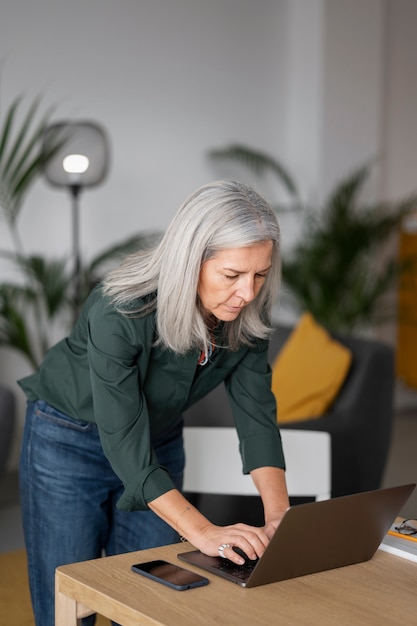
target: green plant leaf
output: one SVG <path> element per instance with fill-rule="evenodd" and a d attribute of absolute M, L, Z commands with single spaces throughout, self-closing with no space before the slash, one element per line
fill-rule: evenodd
<path fill-rule="evenodd" d="M 156 244 L 162 236 L 161 231 L 152 231 L 148 232 L 138 233 L 126 239 L 113 245 L 96 255 L 84 269 L 84 283 L 85 287 L 88 291 L 98 282 L 103 278 L 104 274 L 116 264 L 123 257 L 139 250 L 148 248 Z"/>
<path fill-rule="evenodd" d="M 17 109 L 22 99 L 21 95 L 15 99 L 10 106 L 8 110 L 4 124 L 1 130 L 0 151 L 0 165 L 3 162 L 6 149 L 10 135 Z"/>
<path fill-rule="evenodd" d="M 21 267 L 25 270 L 26 274 L 32 277 L 38 298 L 42 301 L 45 308 L 48 319 L 51 320 L 69 305 L 69 300 L 68 293 L 72 278 L 70 273 L 67 268 L 68 264 L 67 260 L 46 259 L 36 255 L 25 258 L 23 257 L 18 261 Z"/>
<path fill-rule="evenodd" d="M 2 176 L 7 177 L 17 158 L 22 145 L 26 138 L 39 105 L 39 101 L 35 99 L 30 106 L 27 112 L 23 122 L 11 147 L 2 169 Z"/>
<path fill-rule="evenodd" d="M 21 288 L 15 285 L 1 284 L 0 287 L 0 345 L 9 347 L 14 349 L 21 353 L 29 362 L 34 369 L 38 366 L 38 359 L 33 348 L 33 343 L 31 339 L 28 327 L 28 321 L 26 303 L 32 299 L 30 294 L 26 288 Z"/>
<path fill-rule="evenodd" d="M 272 172 L 278 179 L 291 196 L 297 197 L 298 193 L 296 183 L 283 165 L 269 155 L 263 152 L 255 150 L 241 144 L 234 144 L 222 149 L 216 149 L 209 151 L 209 157 L 215 160 L 231 160 L 239 163 L 253 171 L 258 176 L 262 176 L 268 171 Z"/>
<path fill-rule="evenodd" d="M 14 100 L 7 111 L 4 125 L 1 130 L 0 141 L 0 204 L 8 222 L 13 226 L 17 218 L 25 195 L 40 173 L 44 165 L 66 141 L 66 137 L 59 137 L 54 145 L 48 146 L 48 153 L 42 153 L 41 140 L 53 111 L 53 107 L 48 108 L 41 118 L 39 122 L 35 122 L 40 104 L 40 98 L 33 100 L 28 109 L 20 126 L 18 128 L 16 116 L 23 98 L 19 97 Z"/>
<path fill-rule="evenodd" d="M 308 310 L 324 325 L 332 331 L 352 331 L 387 319 L 387 310 L 382 305 L 382 300 L 395 285 L 404 268 L 392 256 L 376 263 L 377 258 L 392 235 L 398 232 L 403 219 L 417 208 L 417 195 L 395 202 L 378 202 L 373 205 L 360 204 L 360 194 L 372 168 L 366 164 L 341 181 L 330 194 L 322 210 L 307 210 L 302 237 L 282 262 L 283 283 L 299 310 Z"/>

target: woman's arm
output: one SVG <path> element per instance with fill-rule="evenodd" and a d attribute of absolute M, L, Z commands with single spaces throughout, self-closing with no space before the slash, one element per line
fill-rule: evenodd
<path fill-rule="evenodd" d="M 226 526 L 218 526 L 210 522 L 177 490 L 171 490 L 148 503 L 149 508 L 170 525 L 202 552 L 211 556 L 219 556 L 218 548 L 223 544 L 231 545 L 224 552 L 228 559 L 240 564 L 244 561 L 233 551 L 232 547 L 239 547 L 246 553 L 249 558 L 254 559 L 261 556 L 289 506 L 284 470 L 272 467 L 261 467 L 252 471 L 251 476 L 261 496 L 264 508 L 265 520 L 264 529 L 243 524 L 237 524 Z"/>
<path fill-rule="evenodd" d="M 238 564 L 243 564 L 244 560 L 231 548 L 238 547 L 242 549 L 250 559 L 254 559 L 262 555 L 269 540 L 268 536 L 264 529 L 250 526 L 245 524 L 236 524 L 228 526 L 218 526 L 211 523 L 194 507 L 188 502 L 180 492 L 174 489 L 169 491 L 148 503 L 149 508 L 170 525 L 202 552 L 211 556 L 219 556 L 218 548 L 224 544 L 231 546 L 224 550 L 224 556 Z"/>
<path fill-rule="evenodd" d="M 284 470 L 273 467 L 261 467 L 251 471 L 251 476 L 256 487 L 260 493 L 264 509 L 265 525 L 264 530 L 268 537 L 271 538 L 280 522 L 284 514 L 289 507 L 289 501 Z"/>

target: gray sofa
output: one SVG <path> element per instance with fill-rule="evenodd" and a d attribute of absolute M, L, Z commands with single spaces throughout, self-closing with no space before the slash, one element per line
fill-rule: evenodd
<path fill-rule="evenodd" d="M 347 377 L 335 401 L 326 414 L 316 419 L 286 424 L 283 428 L 322 430 L 331 433 L 332 449 L 332 497 L 380 488 L 389 449 L 393 417 L 393 403 L 395 378 L 394 367 L 394 352 L 391 347 L 383 343 L 350 336 L 342 336 L 336 335 L 337 339 L 352 351 L 352 364 Z M 198 425 L 229 426 L 233 425 L 233 417 L 223 384 L 187 411 L 185 419 L 187 425 Z M 272 362 L 287 339 L 292 328 L 279 325 L 270 342 L 270 362 Z"/>

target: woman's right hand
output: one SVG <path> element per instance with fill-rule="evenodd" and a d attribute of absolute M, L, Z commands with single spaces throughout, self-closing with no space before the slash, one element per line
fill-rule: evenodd
<path fill-rule="evenodd" d="M 244 564 L 244 559 L 232 549 L 239 548 L 251 559 L 255 560 L 261 556 L 269 542 L 268 536 L 263 528 L 248 525 L 242 523 L 226 526 L 217 526 L 208 521 L 194 506 L 189 503 L 179 491 L 173 489 L 160 496 L 149 503 L 149 508 L 173 527 L 194 546 L 204 553 L 210 556 L 223 556 L 238 564 Z M 223 545 L 223 550 L 219 550 Z"/>
<path fill-rule="evenodd" d="M 254 560 L 262 556 L 265 549 L 269 542 L 269 538 L 262 528 L 251 526 L 241 523 L 223 527 L 210 524 L 200 530 L 196 538 L 193 537 L 192 543 L 202 552 L 210 556 L 223 556 L 235 563 L 241 565 L 245 563 L 244 559 L 232 549 L 238 547 L 246 554 L 248 558 Z M 218 551 L 222 545 L 223 549 Z"/>

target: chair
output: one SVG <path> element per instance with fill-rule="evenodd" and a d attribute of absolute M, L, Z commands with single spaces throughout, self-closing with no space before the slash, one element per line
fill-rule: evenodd
<path fill-rule="evenodd" d="M 261 525 L 263 516 L 259 495 L 250 476 L 242 474 L 242 464 L 238 448 L 238 436 L 234 427 L 186 427 L 184 429 L 184 445 L 186 457 L 184 480 L 184 490 L 196 506 L 215 523 L 233 523 L 239 521 Z M 281 433 L 287 468 L 286 475 L 288 489 L 290 497 L 312 498 L 322 500 L 330 498 L 331 488 L 331 455 L 330 434 L 323 432 L 286 430 Z M 226 499 L 220 496 L 226 496 L 229 510 L 225 512 Z M 211 500 L 203 496 L 212 496 Z M 239 496 L 239 501 L 232 498 Z"/>
<path fill-rule="evenodd" d="M 394 352 L 392 347 L 377 341 L 351 336 L 335 335 L 335 338 L 352 350 L 352 364 L 345 382 L 333 404 L 323 416 L 315 419 L 307 419 L 297 422 L 289 422 L 280 426 L 282 436 L 287 429 L 330 433 L 332 451 L 331 464 L 332 476 L 331 480 L 332 488 L 331 496 L 336 497 L 380 488 L 382 482 L 390 445 L 393 420 L 393 402 L 395 377 Z M 215 389 L 197 402 L 185 412 L 185 426 L 234 427 L 234 418 L 224 385 L 218 385 Z M 276 327 L 270 342 L 269 361 L 272 363 L 290 335 L 293 327 L 280 325 Z"/>

